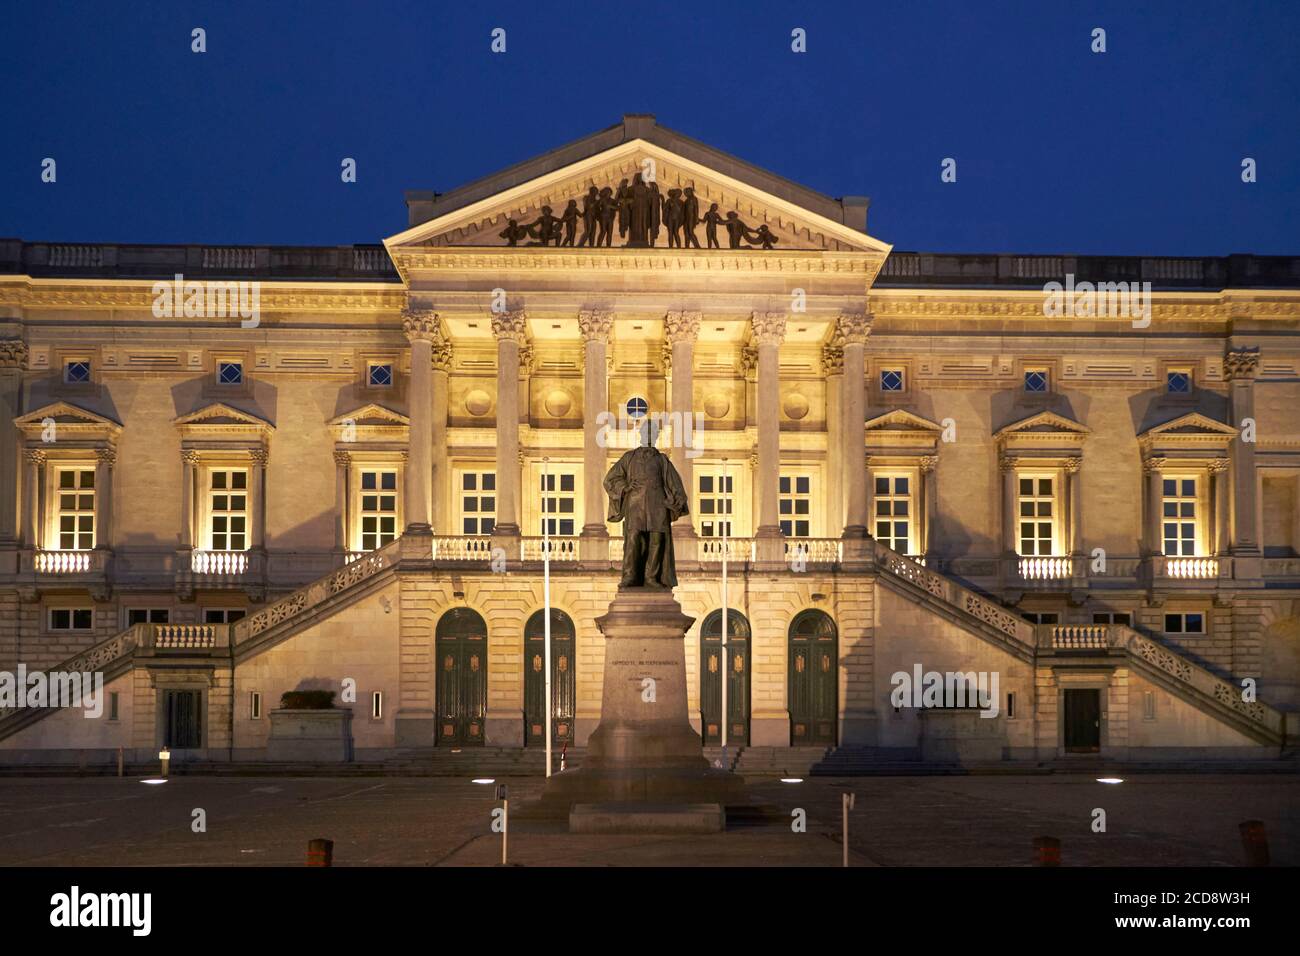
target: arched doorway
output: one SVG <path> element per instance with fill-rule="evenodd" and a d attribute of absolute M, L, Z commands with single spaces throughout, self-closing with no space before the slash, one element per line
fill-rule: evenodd
<path fill-rule="evenodd" d="M 552 743 L 557 744 L 573 741 L 576 692 L 575 667 L 576 662 L 575 645 L 576 629 L 570 617 L 562 611 L 551 609 L 552 730 Z M 545 747 L 545 675 L 544 671 L 545 649 L 544 611 L 539 610 L 530 617 L 525 626 L 523 647 L 524 661 L 525 741 L 528 746 Z"/>
<path fill-rule="evenodd" d="M 479 614 L 468 608 L 457 608 L 446 612 L 438 622 L 436 630 L 436 688 L 438 721 L 437 740 L 438 745 L 483 745 L 487 694 L 487 625 Z"/>
<path fill-rule="evenodd" d="M 792 745 L 832 745 L 836 743 L 837 717 L 837 631 L 833 620 L 821 610 L 806 610 L 796 616 L 789 627 L 789 659 L 788 692 L 791 720 Z"/>
<path fill-rule="evenodd" d="M 743 614 L 728 608 L 727 621 L 727 667 L 721 667 L 722 614 L 719 609 L 707 615 L 701 627 L 701 643 L 700 695 L 702 736 L 706 744 L 721 744 L 721 671 L 727 674 L 728 745 L 744 746 L 749 743 L 750 688 L 750 626 Z"/>

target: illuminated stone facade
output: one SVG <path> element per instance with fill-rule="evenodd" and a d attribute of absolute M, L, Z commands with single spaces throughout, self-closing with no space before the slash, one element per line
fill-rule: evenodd
<path fill-rule="evenodd" d="M 729 740 L 751 748 L 871 747 L 905 758 L 948 754 L 1016 759 L 1274 756 L 1297 733 L 1300 661 L 1300 260 L 1283 258 L 1153 259 L 900 253 L 866 233 L 866 201 L 820 196 L 635 116 L 618 126 L 446 195 L 408 195 L 411 228 L 375 248 L 215 248 L 0 244 L 0 670 L 102 670 L 110 697 L 103 719 L 7 709 L 0 718 L 0 759 L 44 762 L 126 750 L 142 759 L 168 742 L 184 757 L 264 759 L 282 692 L 316 688 L 348 692 L 355 754 L 375 760 L 429 747 L 538 746 L 538 674 L 544 519 L 550 537 L 557 742 L 580 748 L 599 719 L 603 646 L 596 622 L 613 596 L 622 546 L 600 480 L 619 452 L 620 418 L 667 413 L 662 442 L 690 490 L 692 514 L 674 533 L 682 608 L 697 620 L 686 638 L 692 714 L 712 742 L 720 736 L 720 669 L 731 674 Z M 648 170 L 663 195 L 690 186 L 705 211 L 735 212 L 750 231 L 738 241 L 669 247 L 666 226 L 644 247 L 587 244 L 543 218 Z M 998 674 L 997 718 L 891 704 L 894 673 L 926 671 Z M 1045 285 L 1150 282 L 1149 314 L 1045 314 Z M 183 282 L 257 283 L 257 314 L 189 314 L 158 315 L 159 290 Z M 702 630 L 720 608 L 724 554 L 733 639 L 727 665 Z"/>

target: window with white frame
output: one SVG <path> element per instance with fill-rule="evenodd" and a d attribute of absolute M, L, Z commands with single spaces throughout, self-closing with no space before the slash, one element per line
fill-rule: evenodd
<path fill-rule="evenodd" d="M 874 474 L 873 487 L 875 538 L 887 547 L 901 554 L 911 554 L 913 504 L 912 499 L 913 482 L 910 475 L 898 474 Z"/>
<path fill-rule="evenodd" d="M 496 506 L 495 471 L 466 471 L 461 473 L 461 499 L 460 504 L 462 533 L 466 535 L 491 535 L 495 527 Z"/>
<path fill-rule="evenodd" d="M 250 719 L 257 720 L 262 718 L 262 700 L 261 693 L 257 691 L 250 691 L 249 700 L 249 713 Z"/>
<path fill-rule="evenodd" d="M 204 612 L 204 623 L 211 624 L 232 624 L 246 617 L 246 610 L 237 608 L 206 608 Z"/>
<path fill-rule="evenodd" d="M 1018 478 L 1018 525 L 1019 555 L 1024 556 L 1051 556 L 1055 553 L 1056 519 L 1055 479 L 1050 476 L 1021 474 Z"/>
<path fill-rule="evenodd" d="M 50 608 L 48 614 L 48 630 L 54 631 L 91 630 L 93 626 L 93 612 L 91 608 Z"/>
<path fill-rule="evenodd" d="M 1197 479 L 1193 477 L 1164 477 L 1162 481 L 1162 530 L 1163 554 L 1167 556 L 1194 556 L 1198 554 L 1198 536 L 1197 532 L 1198 516 Z"/>
<path fill-rule="evenodd" d="M 1131 626 L 1132 623 L 1131 614 L 1124 612 L 1097 612 L 1092 615 L 1094 624 L 1111 624 L 1127 626 Z"/>
<path fill-rule="evenodd" d="M 383 695 L 382 691 L 373 691 L 371 701 L 371 718 L 375 720 L 379 720 L 383 718 Z"/>
<path fill-rule="evenodd" d="M 811 489 L 812 479 L 810 475 L 786 474 L 779 477 L 779 498 L 780 528 L 785 537 L 811 537 Z"/>
<path fill-rule="evenodd" d="M 209 521 L 209 549 L 215 551 L 245 551 L 248 547 L 248 471 L 240 469 L 212 469 L 209 473 L 208 511 Z"/>
<path fill-rule="evenodd" d="M 151 608 L 133 607 L 126 610 L 127 617 L 126 622 L 128 627 L 133 625 L 150 623 L 155 624 L 169 624 L 170 613 L 168 608 Z"/>
<path fill-rule="evenodd" d="M 1205 616 L 1201 613 L 1173 613 L 1164 615 L 1164 634 L 1205 634 Z"/>
<path fill-rule="evenodd" d="M 64 468 L 57 472 L 57 509 L 58 550 L 92 550 L 95 546 L 95 472 L 93 468 Z"/>
<path fill-rule="evenodd" d="M 359 527 L 361 551 L 370 551 L 380 548 L 395 540 L 397 533 L 397 471 L 392 469 L 362 468 L 360 475 Z"/>
<path fill-rule="evenodd" d="M 699 535 L 705 537 L 734 536 L 733 521 L 735 476 L 731 474 L 722 474 L 720 470 L 713 472 L 696 470 L 697 497 L 696 508 L 699 519 Z"/>
<path fill-rule="evenodd" d="M 538 533 L 553 536 L 573 536 L 576 532 L 576 474 L 571 471 L 557 473 L 553 471 L 539 475 L 539 487 L 541 494 L 541 508 Z"/>

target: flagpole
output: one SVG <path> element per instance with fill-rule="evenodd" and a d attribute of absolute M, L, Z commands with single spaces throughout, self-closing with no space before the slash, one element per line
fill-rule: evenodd
<path fill-rule="evenodd" d="M 543 520 L 544 636 L 545 735 L 546 775 L 548 779 L 552 774 L 552 684 L 551 661 L 551 605 L 550 598 L 549 479 L 548 457 L 543 457 Z"/>
<path fill-rule="evenodd" d="M 728 629 L 728 537 L 731 509 L 731 497 L 727 482 L 728 478 L 727 458 L 722 457 L 722 501 L 727 502 L 727 509 L 722 520 L 721 619 L 721 725 L 722 769 L 727 770 L 728 713 L 727 708 L 727 689 L 729 670 L 727 635 Z"/>

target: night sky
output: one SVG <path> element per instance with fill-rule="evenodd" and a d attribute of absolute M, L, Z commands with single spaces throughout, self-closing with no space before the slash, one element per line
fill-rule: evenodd
<path fill-rule="evenodd" d="M 848 2 L 526 2 L 97 3 L 8 3 L 0 21 L 0 235 L 35 241 L 326 245 L 376 242 L 406 227 L 403 190 L 451 188 L 619 122 L 625 112 L 654 112 L 660 123 L 829 195 L 870 195 L 869 232 L 901 250 L 1199 255 L 1300 253 L 1300 3 Z M 340 182 L 342 158 L 357 159 L 358 182 Z M 57 184 L 40 182 L 43 158 L 57 159 Z M 1258 183 L 1241 182 L 1242 158 L 1258 161 Z M 939 181 L 943 158 L 957 159 L 957 183 Z M 488 50 L 494 27 L 506 29 L 506 54 Z M 191 29 L 207 31 L 207 53 L 191 53 Z M 806 29 L 808 53 L 791 53 L 793 28 Z M 1091 53 L 1093 27 L 1106 29 L 1107 53 Z"/>

